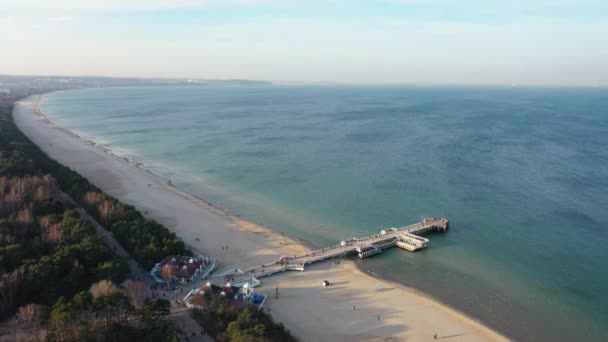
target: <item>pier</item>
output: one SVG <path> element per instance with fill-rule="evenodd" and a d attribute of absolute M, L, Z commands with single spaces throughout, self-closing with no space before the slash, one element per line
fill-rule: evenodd
<path fill-rule="evenodd" d="M 339 244 L 315 250 L 303 255 L 282 256 L 276 261 L 266 264 L 252 267 L 242 270 L 238 268 L 213 275 L 211 279 L 230 278 L 233 285 L 238 286 L 248 282 L 252 286 L 260 285 L 259 278 L 286 271 L 304 271 L 306 265 L 333 258 L 355 255 L 362 259 L 380 254 L 385 250 L 392 247 L 397 247 L 412 252 L 427 248 L 429 240 L 421 236 L 434 231 L 445 232 L 449 227 L 449 221 L 444 218 L 424 218 L 421 222 L 403 227 L 382 229 L 378 234 L 357 238 L 351 238 L 343 240 Z"/>

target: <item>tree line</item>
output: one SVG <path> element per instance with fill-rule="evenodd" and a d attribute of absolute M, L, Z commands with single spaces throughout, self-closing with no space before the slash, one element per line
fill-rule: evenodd
<path fill-rule="evenodd" d="M 198 309 L 194 311 L 193 316 L 214 340 L 221 342 L 254 342 L 275 341 L 294 342 L 298 340 L 280 323 L 276 324 L 268 314 L 250 305 L 241 308 L 232 304 L 230 299 L 225 296 L 214 296 L 206 295 L 204 309 Z"/>
<path fill-rule="evenodd" d="M 185 253 L 184 244 L 164 227 L 154 221 L 146 220 L 134 208 L 127 206 L 104 194 L 78 174 L 49 158 L 17 129 L 12 120 L 12 99 L 2 98 L 0 102 L 0 323 L 15 315 L 21 327 L 31 332 L 30 339 L 45 338 L 50 341 L 74 341 L 97 340 L 101 341 L 154 340 L 172 341 L 178 338 L 161 317 L 169 313 L 169 302 L 161 299 L 154 301 L 144 300 L 145 285 L 133 283 L 122 289 L 113 284 L 121 283 L 131 275 L 128 261 L 115 255 L 97 236 L 95 230 L 61 195 L 63 190 L 107 227 L 118 226 L 119 240 L 132 255 L 144 265 L 149 266 L 169 253 Z M 138 227 L 128 231 L 125 227 Z M 38 337 L 39 330 L 46 332 Z"/>
<path fill-rule="evenodd" d="M 49 174 L 53 175 L 59 187 L 84 208 L 114 234 L 116 239 L 129 253 L 136 260 L 144 267 L 148 269 L 168 255 L 184 255 L 188 252 L 183 242 L 165 227 L 154 220 L 146 219 L 132 206 L 124 204 L 103 192 L 76 172 L 50 158 L 18 130 L 12 121 L 12 103 L 3 103 L 0 116 L 0 176 L 21 177 Z"/>

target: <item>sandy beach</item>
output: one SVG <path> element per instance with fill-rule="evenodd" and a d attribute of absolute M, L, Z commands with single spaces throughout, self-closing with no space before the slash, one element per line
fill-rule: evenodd
<path fill-rule="evenodd" d="M 305 272 L 290 272 L 261 279 L 262 285 L 257 291 L 270 294 L 266 307 L 277 321 L 283 322 L 295 335 L 305 341 L 351 341 L 398 340 L 427 341 L 436 338 L 452 341 L 498 341 L 507 339 L 498 333 L 469 317 L 416 291 L 397 284 L 369 276 L 357 269 L 353 262 L 344 260 L 338 266 L 331 261 L 308 267 Z M 122 158 L 116 156 L 52 123 L 37 110 L 41 96 L 33 96 L 17 103 L 14 112 L 14 120 L 19 128 L 51 157 L 78 172 L 104 191 L 124 202 L 133 205 L 148 217 L 156 219 L 173 231 L 193 249 L 202 254 L 218 258 L 221 269 L 257 265 L 275 260 L 281 255 L 304 253 L 310 249 L 302 243 L 271 229 L 246 221 L 172 186 L 169 182 Z M 325 278 L 334 284 L 325 288 L 320 285 Z M 280 289 L 280 297 L 274 300 L 274 292 L 278 285 Z"/>

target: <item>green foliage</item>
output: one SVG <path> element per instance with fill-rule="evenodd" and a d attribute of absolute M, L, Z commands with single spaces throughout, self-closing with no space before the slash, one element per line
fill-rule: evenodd
<path fill-rule="evenodd" d="M 0 176 L 6 176 L 10 175 L 15 176 L 24 176 L 27 172 L 22 154 L 12 152 L 8 152 L 8 156 L 1 161 L 0 166 Z M 9 142 L 3 140 L 5 139 L 0 139 L 0 147 Z M 4 152 L 3 155 L 6 155 L 6 151 L 2 151 L 0 148 L 0 152 Z"/>
<path fill-rule="evenodd" d="M 154 323 L 154 325 L 145 325 L 142 327 L 136 327 L 132 325 L 113 323 L 107 326 L 94 327 L 87 331 L 86 341 L 105 341 L 122 342 L 145 341 L 179 342 L 180 340 L 174 330 L 170 328 L 168 324 L 164 321 Z"/>
<path fill-rule="evenodd" d="M 61 296 L 69 299 L 77 292 L 88 288 L 93 283 L 102 279 L 109 279 L 115 282 L 121 282 L 130 271 L 127 260 L 113 256 L 110 250 L 96 237 L 94 229 L 80 217 L 77 211 L 71 210 L 52 197 L 35 200 L 35 194 L 27 193 L 20 197 L 23 202 L 5 216 L 0 213 L 0 275 L 20 271 L 19 283 L 9 289 L 0 286 L 0 290 L 10 293 L 11 302 L 0 303 L 0 321 L 13 314 L 19 306 L 32 302 L 51 305 Z M 123 204 L 102 192 L 79 174 L 49 158 L 43 152 L 18 130 L 12 121 L 12 103 L 0 100 L 0 176 L 11 181 L 32 182 L 42 175 L 51 174 L 60 188 L 88 210 L 90 214 L 112 231 L 123 247 L 147 269 L 170 254 L 182 255 L 187 252 L 183 242 L 157 222 L 145 219 L 134 207 Z M 29 223 L 16 220 L 17 212 L 24 208 L 33 216 Z M 53 225 L 53 234 L 49 233 L 49 227 L 40 226 L 41 219 L 46 219 L 49 225 Z M 94 194 L 94 198 L 102 200 L 98 203 L 90 203 L 86 201 L 88 194 Z M 43 234 L 54 235 L 55 241 L 49 237 Z"/>
<path fill-rule="evenodd" d="M 130 267 L 127 260 L 123 258 L 114 258 L 114 259 L 106 261 L 102 263 L 97 267 L 96 279 L 107 279 L 112 281 L 116 283 L 120 282 L 124 275 L 130 273 Z"/>
<path fill-rule="evenodd" d="M 94 298 L 88 290 L 77 293 L 70 302 L 62 297 L 52 306 L 48 324 L 48 340 L 83 341 L 179 341 L 177 336 L 163 319 L 169 312 L 169 302 L 165 300 L 148 301 L 140 310 L 135 308 L 129 303 L 129 298 L 119 291 L 104 294 Z M 132 322 L 140 322 L 133 325 Z"/>
<path fill-rule="evenodd" d="M 210 301 L 205 310 L 199 310 L 194 312 L 193 316 L 215 340 L 219 342 L 270 341 L 298 341 L 282 324 L 275 323 L 269 315 L 262 311 L 252 306 L 248 306 L 244 308 L 239 308 L 222 299 L 219 299 L 214 301 Z"/>
<path fill-rule="evenodd" d="M 168 315 L 170 312 L 170 301 L 160 298 L 155 300 L 146 299 L 143 307 L 139 309 L 139 315 L 141 319 L 145 322 L 149 322 L 154 321 L 161 317 Z"/>
<path fill-rule="evenodd" d="M 20 263 L 25 257 L 24 249 L 21 244 L 11 244 L 9 245 L 0 246 L 0 264 L 3 268 L 8 270 L 12 270 L 17 267 Z"/>
<path fill-rule="evenodd" d="M 48 173 L 66 180 L 76 178 L 75 174 L 47 157 L 18 130 L 11 119 L 12 105 L 0 101 L 0 322 L 15 313 L 18 307 L 31 303 L 51 306 L 61 297 L 70 298 L 75 294 L 90 287 L 92 283 L 106 278 L 120 283 L 131 271 L 123 259 L 114 257 L 110 250 L 99 240 L 94 229 L 80 217 L 78 212 L 69 208 L 54 197 L 58 184 Z M 64 318 L 59 300 L 58 310 L 50 315 L 59 325 Z M 77 186 L 90 190 L 90 185 L 81 176 Z"/>
<path fill-rule="evenodd" d="M 166 256 L 159 253 L 184 254 L 185 249 L 182 243 L 162 225 L 145 219 L 132 206 L 127 206 L 104 194 L 80 175 L 49 158 L 17 129 L 11 119 L 12 103 L 0 101 L 0 321 L 9 317 L 21 306 L 30 303 L 44 304 L 41 318 L 46 321 L 49 341 L 179 341 L 177 336 L 164 320 L 171 306 L 167 300 L 147 301 L 142 308 L 136 309 L 124 293 L 116 291 L 94 296 L 88 290 L 93 283 L 107 279 L 119 283 L 131 272 L 126 258 L 115 257 L 99 238 L 91 225 L 82 219 L 77 210 L 72 210 L 54 197 L 57 186 L 90 211 L 90 214 L 110 227 L 122 221 L 122 236 L 119 240 L 133 256 L 147 267 Z M 88 193 L 95 193 L 106 202 L 88 208 L 84 200 Z M 106 216 L 108 209 L 115 210 L 116 215 Z"/>
<path fill-rule="evenodd" d="M 56 331 L 66 329 L 73 318 L 72 312 L 68 303 L 64 297 L 60 297 L 52 308 L 50 313 L 49 322 L 49 329 L 52 331 Z"/>
<path fill-rule="evenodd" d="M 12 104 L 6 103 L 0 103 L 0 177 L 4 176 L 19 177 L 38 174 L 52 174 L 62 190 L 66 192 L 72 198 L 86 208 L 89 213 L 115 234 L 118 241 L 144 268 L 150 268 L 169 254 L 182 255 L 188 253 L 183 242 L 179 239 L 165 227 L 155 221 L 145 219 L 134 207 L 121 203 L 107 194 L 103 193 L 86 179 L 74 171 L 51 159 L 18 130 L 11 118 Z M 86 198 L 89 193 L 99 194 L 104 200 L 100 203 L 87 203 Z M 40 210 L 48 212 L 57 203 L 47 203 L 40 206 Z M 112 208 L 113 215 L 109 217 L 103 216 L 108 208 Z"/>
<path fill-rule="evenodd" d="M 56 300 L 57 296 L 66 296 L 71 297 L 74 293 L 87 288 L 93 283 L 99 280 L 106 279 L 108 274 L 112 275 L 114 280 L 121 281 L 129 272 L 128 267 L 121 266 L 122 260 L 114 258 L 108 249 L 94 234 L 91 228 L 83 221 L 69 217 L 62 220 L 63 228 L 68 237 L 67 242 L 53 250 L 52 254 L 44 256 L 38 260 L 28 260 L 23 266 L 25 277 L 22 288 L 23 296 L 31 301 L 50 305 Z"/>
<path fill-rule="evenodd" d="M 156 263 L 163 259 L 168 255 L 183 255 L 187 252 L 184 243 L 175 236 L 175 234 L 170 232 L 156 221 L 140 218 L 133 221 L 120 220 L 116 222 L 111 226 L 111 230 L 118 241 L 131 253 L 137 256 L 138 261 L 146 268 L 150 268 Z"/>
<path fill-rule="evenodd" d="M 23 275 L 19 285 L 12 294 L 14 301 L 10 307 L 4 306 L 7 311 L 2 313 L 5 318 L 20 306 L 31 302 L 49 305 L 53 304 L 59 296 L 71 297 L 74 293 L 87 288 L 93 283 L 102 279 L 111 279 L 115 281 L 121 281 L 130 273 L 129 268 L 124 260 L 114 257 L 107 247 L 102 243 L 88 223 L 79 218 L 77 212 L 69 210 L 59 214 L 61 218 L 59 222 L 64 238 L 62 243 L 54 246 L 37 236 L 32 238 L 25 236 L 18 244 L 0 245 L 0 264 L 8 272 L 18 269 Z M 17 235 L 12 238 L 17 239 Z"/>

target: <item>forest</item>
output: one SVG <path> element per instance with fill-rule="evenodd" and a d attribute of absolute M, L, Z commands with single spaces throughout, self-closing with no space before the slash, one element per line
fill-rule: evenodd
<path fill-rule="evenodd" d="M 237 307 L 231 304 L 228 298 L 222 297 L 210 298 L 206 300 L 205 310 L 195 310 L 193 316 L 211 337 L 220 342 L 255 341 L 272 341 L 295 342 L 298 340 L 280 323 L 276 324 L 267 313 L 250 306 L 242 308 Z"/>
<path fill-rule="evenodd" d="M 107 227 L 115 227 L 121 232 L 116 236 L 134 258 L 147 267 L 168 254 L 185 252 L 184 244 L 160 224 L 143 218 L 134 208 L 124 205 L 104 194 L 78 174 L 49 158 L 17 129 L 12 120 L 12 102 L 4 97 L 0 102 L 0 323 L 15 315 L 22 328 L 32 332 L 34 338 L 38 331 L 47 331 L 46 339 L 53 341 L 154 339 L 171 341 L 178 339 L 162 318 L 168 313 L 169 302 L 163 299 L 152 302 L 140 300 L 144 290 L 137 282 L 125 288 L 117 286 L 129 277 L 130 271 L 127 260 L 116 256 L 97 236 L 93 227 L 60 195 L 65 192 Z M 125 225 L 134 229 L 124 229 Z"/>

